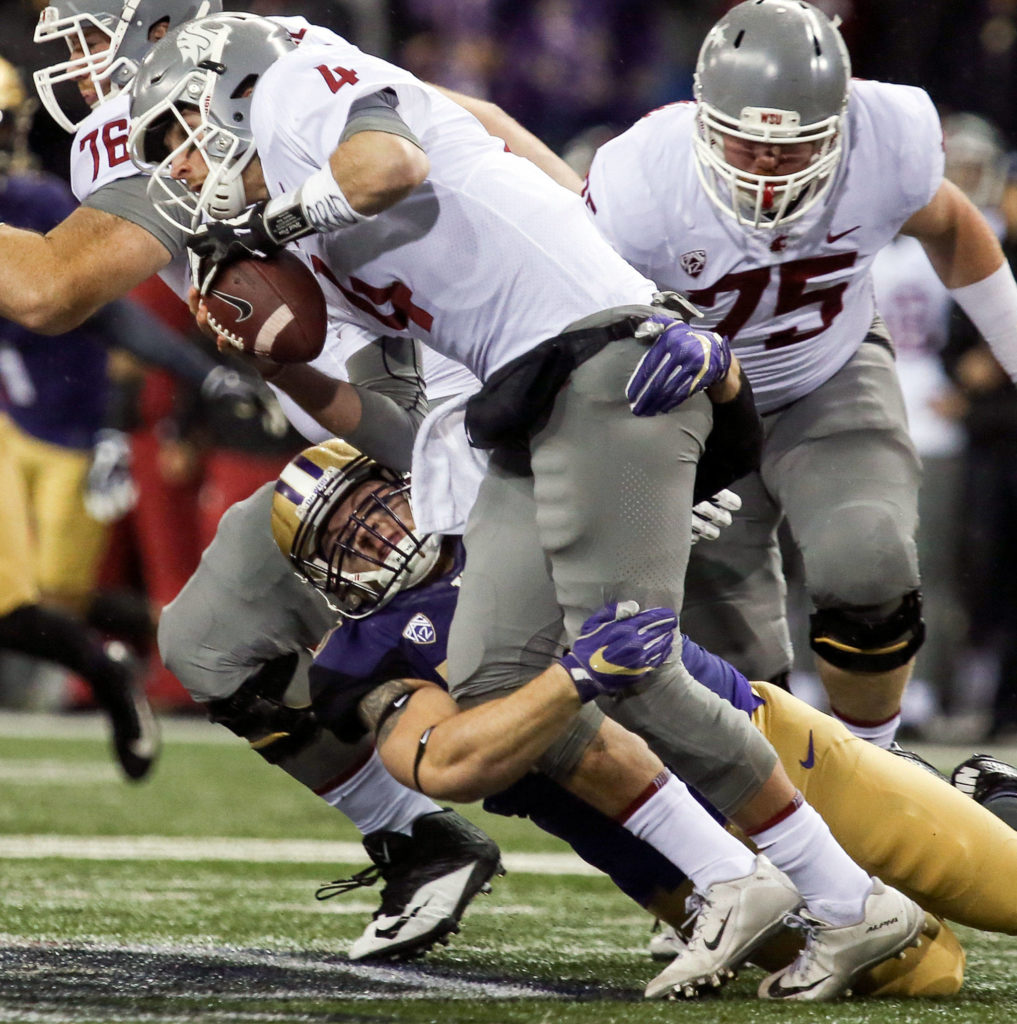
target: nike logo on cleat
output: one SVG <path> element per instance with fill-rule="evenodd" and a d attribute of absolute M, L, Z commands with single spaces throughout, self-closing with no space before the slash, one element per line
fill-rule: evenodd
<path fill-rule="evenodd" d="M 717 949 L 724 934 L 731 914 L 730 909 L 721 924 L 719 929 L 712 940 L 704 940 L 704 945 L 712 951 Z"/>
<path fill-rule="evenodd" d="M 391 925 L 384 928 L 376 928 L 374 933 L 378 936 L 385 939 L 392 939 L 396 937 L 404 926 L 410 921 L 430 902 L 429 898 L 426 902 L 415 907 L 411 913 L 402 915 Z"/>
<path fill-rule="evenodd" d="M 782 986 L 780 978 L 775 979 L 768 987 L 767 992 L 769 996 L 776 999 L 800 994 L 808 992 L 827 981 L 833 975 L 827 975 L 806 985 L 790 986 Z"/>
<path fill-rule="evenodd" d="M 807 770 L 813 768 L 815 763 L 814 744 L 813 732 L 810 728 L 809 737 L 809 744 L 806 759 L 798 761 L 802 767 Z"/>

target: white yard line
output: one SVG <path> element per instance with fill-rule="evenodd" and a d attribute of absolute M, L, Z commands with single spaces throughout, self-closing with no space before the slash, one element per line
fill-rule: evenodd
<path fill-rule="evenodd" d="M 143 861 L 151 860 L 185 862 L 212 861 L 270 863 L 357 864 L 365 859 L 361 843 L 318 840 L 286 840 L 216 837 L 203 838 L 148 836 L 68 836 L 44 835 L 0 835 L 0 859 L 44 859 Z M 510 872 L 547 875 L 598 875 L 597 871 L 572 853 L 504 853 L 503 862 Z"/>

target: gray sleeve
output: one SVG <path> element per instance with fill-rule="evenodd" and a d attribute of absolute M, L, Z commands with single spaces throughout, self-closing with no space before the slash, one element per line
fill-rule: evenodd
<path fill-rule="evenodd" d="M 357 388 L 362 406 L 361 423 L 346 439 L 364 453 L 397 471 L 409 471 L 414 439 L 427 410 L 427 405 L 421 368 L 419 343 L 410 339 L 383 337 L 355 353 L 347 362 L 349 381 Z"/>
<path fill-rule="evenodd" d="M 351 105 L 349 117 L 339 142 L 343 142 L 361 131 L 379 131 L 401 136 L 423 150 L 421 143 L 399 115 L 396 109 L 398 101 L 392 89 L 386 89 L 360 98 Z"/>
<path fill-rule="evenodd" d="M 165 247 L 173 258 L 184 252 L 189 225 L 183 210 L 173 210 L 179 217 L 180 229 L 176 230 L 156 209 L 147 191 L 147 177 L 139 174 L 110 182 L 89 195 L 81 205 L 101 210 L 132 222 L 150 233 Z M 183 187 L 174 181 L 173 187 Z"/>

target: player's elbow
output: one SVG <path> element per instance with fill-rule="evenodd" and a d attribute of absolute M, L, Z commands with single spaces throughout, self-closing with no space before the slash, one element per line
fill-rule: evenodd
<path fill-rule="evenodd" d="M 396 136 L 389 136 L 385 147 L 386 151 L 383 169 L 376 182 L 377 186 L 375 194 L 367 203 L 368 208 L 360 211 L 368 215 L 377 213 L 406 198 L 425 180 L 430 172 L 430 162 L 425 152 L 413 143 Z"/>
<path fill-rule="evenodd" d="M 31 332 L 42 335 L 51 336 L 62 334 L 79 326 L 92 312 L 91 308 L 85 308 L 70 295 L 65 293 L 52 279 L 42 278 L 19 291 L 17 307 L 9 317 Z"/>

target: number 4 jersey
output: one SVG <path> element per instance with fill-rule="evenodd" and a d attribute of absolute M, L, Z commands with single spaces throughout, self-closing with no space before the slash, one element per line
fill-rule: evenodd
<path fill-rule="evenodd" d="M 869 271 L 877 252 L 893 239 L 904 222 L 932 199 L 941 181 L 943 169 L 942 135 L 937 114 L 926 92 L 912 87 L 854 80 L 849 97 L 844 154 L 826 198 L 802 218 L 774 231 L 741 225 L 714 206 L 699 182 L 693 150 L 695 104 L 679 102 L 652 112 L 598 151 L 588 177 L 586 203 L 598 227 L 624 258 L 662 287 L 686 293 L 704 312 L 704 322 L 728 336 L 749 377 L 761 413 L 776 409 L 810 392 L 848 362 L 869 329 L 876 313 Z"/>

